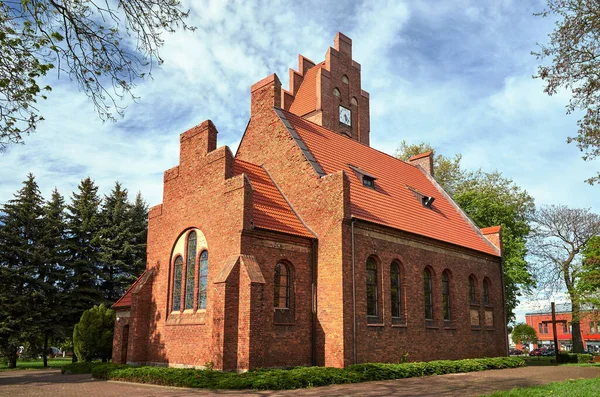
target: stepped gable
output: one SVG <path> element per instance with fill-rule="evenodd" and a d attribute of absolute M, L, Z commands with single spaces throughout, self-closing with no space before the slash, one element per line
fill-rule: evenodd
<path fill-rule="evenodd" d="M 267 172 L 263 167 L 240 160 L 236 159 L 234 165 L 234 175 L 246 174 L 253 188 L 253 207 L 252 211 L 254 227 L 286 233 L 305 237 L 314 238 L 315 236 L 303 223 L 292 208 Z"/>
<path fill-rule="evenodd" d="M 351 211 L 353 217 L 479 251 L 496 256 L 500 256 L 499 252 L 483 235 L 479 230 L 439 187 L 419 168 L 321 126 L 313 123 L 286 111 L 282 112 L 327 175 L 342 170 L 347 171 L 351 181 Z M 374 179 L 374 188 L 365 187 L 357 175 L 361 171 Z M 435 199 L 430 208 L 422 204 L 421 196 L 429 196 Z"/>

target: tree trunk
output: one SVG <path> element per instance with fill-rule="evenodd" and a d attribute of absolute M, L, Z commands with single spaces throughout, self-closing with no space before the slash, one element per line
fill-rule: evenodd
<path fill-rule="evenodd" d="M 572 332 L 573 348 L 573 352 L 578 353 L 585 353 L 581 334 L 580 319 L 580 305 L 579 298 L 571 296 L 572 312 Z"/>
<path fill-rule="evenodd" d="M 48 334 L 46 331 L 44 334 L 44 338 L 43 357 L 43 367 L 46 368 L 48 367 L 48 362 L 47 358 L 48 352 Z"/>
<path fill-rule="evenodd" d="M 8 356 L 9 362 L 9 368 L 16 368 L 17 364 L 17 347 L 13 348 L 15 349 L 11 349 L 9 357 Z"/>

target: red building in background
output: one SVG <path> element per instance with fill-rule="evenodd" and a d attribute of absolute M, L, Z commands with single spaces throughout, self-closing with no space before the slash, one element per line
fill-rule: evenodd
<path fill-rule="evenodd" d="M 596 311 L 582 312 L 580 324 L 582 338 L 585 349 L 591 352 L 596 352 L 600 351 L 600 314 Z M 553 347 L 554 343 L 554 337 L 552 323 L 552 316 L 551 312 L 541 312 L 539 313 L 528 313 L 525 315 L 527 324 L 531 326 L 536 330 L 538 338 L 538 348 L 545 347 Z M 571 350 L 572 346 L 572 330 L 571 321 L 572 317 L 570 311 L 558 311 L 556 314 L 556 328 L 559 346 L 561 350 Z"/>

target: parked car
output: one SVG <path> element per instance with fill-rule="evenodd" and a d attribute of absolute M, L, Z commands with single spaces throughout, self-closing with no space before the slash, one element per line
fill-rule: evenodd
<path fill-rule="evenodd" d="M 543 352 L 542 351 L 541 349 L 535 349 L 531 351 L 530 350 L 529 356 L 541 356 Z"/>
<path fill-rule="evenodd" d="M 522 355 L 523 353 L 523 351 L 518 349 L 510 349 L 509 354 L 510 355 Z"/>
<path fill-rule="evenodd" d="M 542 352 L 542 356 L 555 356 L 555 350 L 553 349 L 547 349 L 547 350 Z"/>

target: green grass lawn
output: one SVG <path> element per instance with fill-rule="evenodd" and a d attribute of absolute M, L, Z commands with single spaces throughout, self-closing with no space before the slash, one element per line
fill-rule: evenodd
<path fill-rule="evenodd" d="M 18 360 L 16 370 L 29 369 L 43 369 L 43 360 L 39 359 L 40 360 Z M 72 360 L 69 356 L 68 358 L 64 358 L 48 359 L 48 368 L 54 368 L 58 369 L 66 364 L 71 363 Z M 7 363 L 0 362 L 0 371 L 4 371 L 9 370 Z"/>
<path fill-rule="evenodd" d="M 536 397 L 557 396 L 580 397 L 600 396 L 600 378 L 593 378 L 595 379 L 572 380 L 564 382 L 558 382 L 545 385 L 526 388 L 518 388 L 507 391 L 501 391 L 493 393 L 488 397 Z"/>

